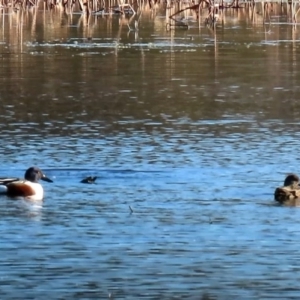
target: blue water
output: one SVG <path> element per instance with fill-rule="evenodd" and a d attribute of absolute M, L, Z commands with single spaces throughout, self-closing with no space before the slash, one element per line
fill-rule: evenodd
<path fill-rule="evenodd" d="M 268 140 L 264 140 L 265 134 L 257 131 L 254 138 L 251 133 L 236 138 L 226 137 L 209 137 L 193 132 L 177 132 L 176 137 L 140 135 L 140 143 L 136 144 L 136 136 L 128 136 L 124 145 L 120 136 L 111 137 L 111 143 L 121 143 L 116 148 L 96 139 L 64 138 L 64 144 L 74 144 L 72 156 L 56 139 L 37 137 L 33 139 L 35 145 L 43 144 L 49 146 L 44 152 L 39 147 L 33 148 L 26 140 L 18 156 L 14 150 L 15 164 L 4 162 L 0 174 L 21 176 L 29 160 L 42 167 L 44 171 L 55 183 L 43 183 L 46 195 L 43 205 L 8 200 L 5 196 L 1 198 L 1 216 L 0 227 L 2 239 L 0 282 L 3 299 L 13 299 L 20 295 L 24 299 L 41 298 L 46 294 L 51 299 L 94 299 L 114 297 L 124 299 L 140 298 L 151 299 L 159 297 L 168 299 L 179 298 L 198 299 L 202 297 L 221 299 L 241 297 L 245 299 L 266 298 L 297 297 L 299 290 L 295 284 L 298 279 L 298 241 L 300 233 L 297 226 L 300 210 L 293 208 L 278 207 L 273 200 L 273 189 L 282 183 L 285 174 L 280 165 L 291 161 L 282 159 L 277 151 L 282 139 L 276 132 L 269 132 Z M 292 141 L 296 139 L 296 134 L 287 138 L 281 151 L 291 152 Z M 80 183 L 81 179 L 89 175 L 98 176 L 96 183 L 88 185 Z M 165 147 L 153 152 L 150 137 Z M 75 155 L 79 165 L 75 164 Z M 105 162 L 113 160 L 114 164 Z"/>

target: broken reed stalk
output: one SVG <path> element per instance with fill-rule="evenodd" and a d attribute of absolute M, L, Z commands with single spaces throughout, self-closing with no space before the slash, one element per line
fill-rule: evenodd
<path fill-rule="evenodd" d="M 208 10 L 208 14 L 205 20 L 205 24 L 211 26 L 215 26 L 220 16 L 219 14 L 220 10 L 228 9 L 232 9 L 249 8 L 254 9 L 256 3 L 261 3 L 263 9 L 264 15 L 264 23 L 266 19 L 265 14 L 271 14 L 272 11 L 274 11 L 274 5 L 278 5 L 283 6 L 285 2 L 286 5 L 291 7 L 291 18 L 293 23 L 296 24 L 297 22 L 297 16 L 300 10 L 300 4 L 299 0 L 271 0 L 267 2 L 261 1 L 252 0 L 249 2 L 243 1 L 242 5 L 239 0 L 231 0 L 231 2 L 224 3 L 224 0 L 199 0 L 199 3 L 178 10 L 169 16 L 169 19 L 175 22 L 175 24 L 169 23 L 166 24 L 167 29 L 178 27 L 184 27 L 188 28 L 188 24 L 181 20 L 176 19 L 176 15 L 177 16 L 185 11 L 190 10 L 195 12 L 197 19 L 200 19 L 200 11 L 206 9 Z M 170 8 L 171 6 L 166 9 Z M 295 7 L 298 6 L 298 8 Z"/>
<path fill-rule="evenodd" d="M 174 26 L 179 26 L 188 28 L 188 24 L 184 23 L 183 21 L 179 20 L 176 19 L 175 16 L 187 10 L 193 10 L 196 14 L 198 20 L 200 14 L 200 10 L 206 8 L 208 9 L 208 15 L 205 20 L 205 24 L 210 25 L 214 25 L 217 21 L 219 17 L 219 9 L 220 5 L 219 4 L 215 4 L 214 0 L 200 0 L 198 4 L 195 4 L 191 6 L 186 7 L 177 11 L 170 16 L 168 17 L 176 23 L 174 24 L 167 24 L 167 28 L 176 27 Z M 232 0 L 235 1 L 239 1 L 237 0 Z"/>

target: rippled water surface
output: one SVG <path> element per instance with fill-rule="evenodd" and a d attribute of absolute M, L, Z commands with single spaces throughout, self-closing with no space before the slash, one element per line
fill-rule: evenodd
<path fill-rule="evenodd" d="M 163 10 L 143 12 L 139 20 L 139 32 L 128 31 L 128 17 L 108 16 L 92 17 L 89 21 L 79 15 L 70 16 L 48 11 L 1 14 L 0 65 L 0 176 L 22 176 L 27 167 L 37 164 L 55 183 L 43 183 L 46 196 L 43 204 L 32 204 L 21 201 L 12 201 L 4 196 L 0 198 L 0 230 L 1 234 L 0 277 L 1 299 L 14 299 L 116 299 L 299 299 L 300 208 L 277 206 L 273 200 L 273 191 L 290 171 L 299 173 L 298 162 L 300 105 L 299 28 L 291 24 L 284 13 L 275 11 L 265 26 L 258 12 L 254 20 L 244 10 L 227 12 L 214 30 L 199 24 L 197 20 L 189 18 L 189 29 L 166 30 Z M 98 177 L 95 184 L 86 185 L 79 182 L 89 175 Z"/>

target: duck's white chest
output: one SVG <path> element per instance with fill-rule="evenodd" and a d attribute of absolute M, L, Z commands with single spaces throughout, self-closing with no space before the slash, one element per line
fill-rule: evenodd
<path fill-rule="evenodd" d="M 44 195 L 44 191 L 42 185 L 38 183 L 27 181 L 25 181 L 24 184 L 28 185 L 32 189 L 33 193 L 32 195 L 26 197 L 27 199 L 32 200 L 37 200 L 35 201 L 43 200 Z"/>

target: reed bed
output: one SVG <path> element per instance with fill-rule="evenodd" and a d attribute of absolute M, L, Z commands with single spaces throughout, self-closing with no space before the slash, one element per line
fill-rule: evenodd
<path fill-rule="evenodd" d="M 155 11 L 158 7 L 163 6 L 166 13 L 166 27 L 169 31 L 175 28 L 189 28 L 187 14 L 198 20 L 200 25 L 204 23 L 209 26 L 215 26 L 218 22 L 223 20 L 224 11 L 245 9 L 256 18 L 257 10 L 259 10 L 262 17 L 262 21 L 266 22 L 270 21 L 270 17 L 274 11 L 286 11 L 290 22 L 297 23 L 297 17 L 300 10 L 299 4 L 299 0 L 283 0 L 279 1 L 275 0 L 242 0 L 162 0 L 69 0 L 0 0 L 0 13 L 9 10 L 15 11 L 36 9 L 53 10 L 60 10 L 68 14 L 81 11 L 83 15 L 88 17 L 92 15 L 120 15 L 127 16 L 131 19 L 145 9 Z M 128 26 L 130 30 L 138 30 L 138 22 L 136 19 L 133 27 Z"/>

